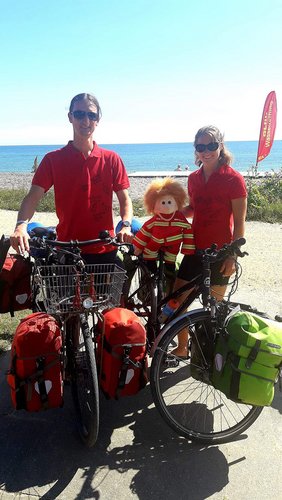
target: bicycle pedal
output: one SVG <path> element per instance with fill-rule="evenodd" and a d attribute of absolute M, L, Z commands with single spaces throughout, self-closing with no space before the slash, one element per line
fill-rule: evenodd
<path fill-rule="evenodd" d="M 164 365 L 168 368 L 174 368 L 179 366 L 179 362 L 180 360 L 176 357 L 171 355 L 167 355 L 165 359 L 164 360 Z"/>

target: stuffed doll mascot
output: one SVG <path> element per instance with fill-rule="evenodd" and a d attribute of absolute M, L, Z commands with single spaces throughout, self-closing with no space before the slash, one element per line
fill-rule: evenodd
<path fill-rule="evenodd" d="M 186 192 L 180 183 L 169 177 L 162 179 L 156 179 L 148 186 L 144 196 L 144 204 L 148 214 L 154 216 L 145 222 L 132 241 L 135 255 L 143 254 L 144 259 L 153 273 L 156 268 L 156 263 L 160 249 L 164 251 L 164 258 L 165 264 L 170 273 L 174 273 L 176 258 L 179 251 L 184 254 L 192 254 L 195 252 L 194 239 L 191 226 L 181 211 L 186 200 Z"/>

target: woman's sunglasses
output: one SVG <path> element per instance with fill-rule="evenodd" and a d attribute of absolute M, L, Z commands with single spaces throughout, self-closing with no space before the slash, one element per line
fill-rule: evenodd
<path fill-rule="evenodd" d="M 212 142 L 206 145 L 204 144 L 199 144 L 195 145 L 195 149 L 198 153 L 202 153 L 206 151 L 207 150 L 213 152 L 211 151 L 216 151 L 219 147 L 219 143 L 217 142 Z"/>
<path fill-rule="evenodd" d="M 98 113 L 92 112 L 86 112 L 81 110 L 77 110 L 72 112 L 71 113 L 75 119 L 79 120 L 83 120 L 87 116 L 90 121 L 98 121 L 99 115 L 98 117 Z"/>

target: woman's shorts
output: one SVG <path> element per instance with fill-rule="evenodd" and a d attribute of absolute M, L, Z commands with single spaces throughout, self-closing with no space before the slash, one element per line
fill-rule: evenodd
<path fill-rule="evenodd" d="M 199 255 L 184 255 L 176 278 L 179 278 L 186 281 L 190 281 L 196 277 L 197 275 L 201 274 L 203 269 L 202 264 L 202 257 Z M 223 261 L 219 261 L 211 264 L 211 284 L 223 286 L 228 284 L 229 277 L 224 277 L 220 271 Z"/>

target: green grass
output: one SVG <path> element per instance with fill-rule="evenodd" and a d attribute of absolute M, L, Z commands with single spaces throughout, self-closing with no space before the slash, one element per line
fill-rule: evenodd
<path fill-rule="evenodd" d="M 12 340 L 17 326 L 20 320 L 31 312 L 28 310 L 16 312 L 14 317 L 12 318 L 9 313 L 0 315 L 0 353 L 5 351 L 9 349 Z"/>
<path fill-rule="evenodd" d="M 0 189 L 0 209 L 18 211 L 20 207 L 21 203 L 23 199 L 27 193 L 27 190 L 23 189 Z M 51 192 L 46 193 L 39 205 L 37 209 L 38 212 L 55 212 L 55 208 L 54 195 L 53 191 L 49 191 Z M 134 213 L 136 217 L 142 217 L 146 215 L 146 213 L 141 200 L 137 199 L 133 201 Z M 119 207 L 116 202 L 114 206 L 114 211 L 116 215 L 119 215 Z"/>

